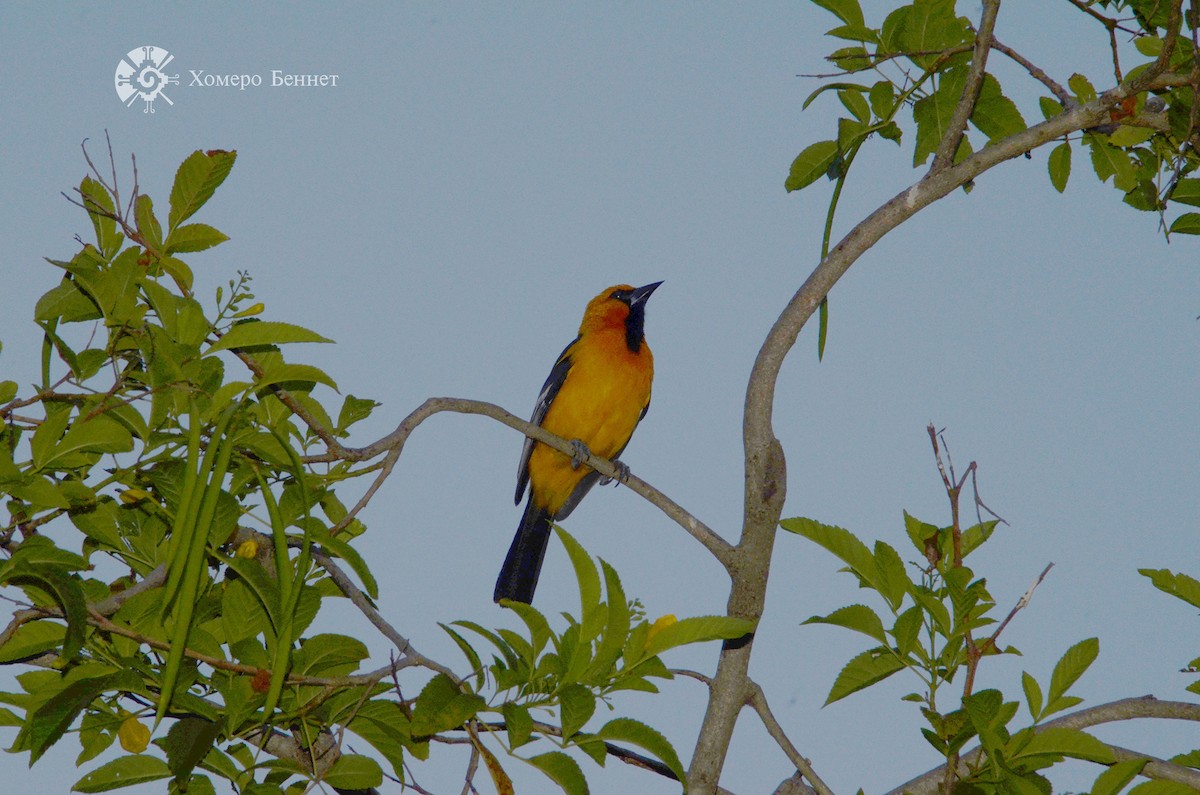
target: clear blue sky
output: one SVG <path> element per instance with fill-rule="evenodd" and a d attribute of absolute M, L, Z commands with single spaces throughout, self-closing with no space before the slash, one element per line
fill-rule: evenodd
<path fill-rule="evenodd" d="M 526 415 L 555 355 L 574 334 L 585 301 L 608 284 L 667 281 L 648 305 L 647 335 L 658 362 L 653 407 L 623 459 L 637 472 L 734 541 L 742 505 L 740 415 L 746 376 L 766 329 L 816 262 L 828 185 L 787 196 L 782 182 L 797 151 L 833 132 L 833 96 L 802 110 L 833 18 L 804 2 L 733 4 L 215 4 L 9 4 L 0 12 L 4 274 L 0 377 L 32 382 L 39 348 L 30 306 L 58 277 L 41 257 L 67 258 L 92 231 L 83 213 L 60 197 L 84 176 L 81 140 L 98 159 L 107 129 L 122 168 L 135 151 L 143 189 L 163 204 L 176 166 L 193 149 L 238 149 L 237 167 L 199 219 L 229 234 L 230 243 L 190 258 L 202 298 L 244 268 L 270 319 L 298 322 L 338 341 L 293 352 L 336 378 L 342 390 L 384 403 L 353 442 L 373 441 L 429 395 L 477 397 Z M 924 426 L 944 426 L 958 466 L 978 460 L 983 499 L 1010 522 L 976 563 L 1005 612 L 1048 561 L 1057 566 L 1004 638 L 1026 654 L 985 667 L 982 683 L 1018 695 L 1021 669 L 1042 678 L 1073 642 L 1098 634 L 1102 655 L 1077 690 L 1092 704 L 1129 695 L 1185 696 L 1179 666 L 1195 656 L 1196 616 L 1135 573 L 1139 565 L 1200 571 L 1196 553 L 1200 279 L 1195 238 L 1161 239 L 1152 216 L 1133 212 L 1089 174 L 1081 152 L 1066 196 L 1052 191 L 1041 152 L 1005 165 L 896 230 L 859 261 L 831 295 L 832 319 L 825 362 L 815 359 L 815 328 L 806 329 L 782 374 L 774 423 L 789 457 L 788 515 L 806 515 L 903 547 L 902 509 L 942 525 L 949 519 Z M 383 584 L 382 612 L 427 655 L 460 664 L 435 622 L 466 618 L 492 625 L 510 619 L 490 602 L 493 580 L 520 514 L 510 501 L 521 438 L 482 418 L 441 415 L 421 427 L 365 518 L 371 529 L 360 545 Z M 863 645 L 848 633 L 799 623 L 860 597 L 832 558 L 798 538 L 780 537 L 752 668 L 793 740 L 837 792 L 889 788 L 936 764 L 913 706 L 895 700 L 916 685 L 899 680 L 820 710 L 836 671 Z M 595 490 L 566 524 L 591 552 L 611 562 L 651 615 L 721 613 L 728 591 L 718 566 L 683 532 L 626 489 Z M 1002 10 L 997 35 L 1063 80 L 1077 69 L 1101 86 L 1111 79 L 1103 29 L 1079 24 L 1067 2 L 1012 0 Z M 915 179 L 907 150 L 879 140 L 867 147 L 843 196 L 840 232 Z M 119 103 L 112 75 L 123 53 L 147 43 L 168 49 L 182 78 L 152 115 Z M 618 706 L 660 728 L 688 758 L 704 707 L 703 687 L 686 679 L 666 684 L 663 698 L 623 698 Z M 723 783 L 737 793 L 769 792 L 790 770 L 750 713 L 741 720 Z M 70 739 L 31 771 L 24 756 L 0 756 L 0 781 L 62 792 L 79 776 Z M 1190 730 L 1134 725 L 1101 737 L 1161 754 L 1187 749 Z M 576 605 L 566 556 L 554 545 L 545 564 L 538 606 Z M 597 791 L 676 792 L 642 773 L 584 765 Z M 459 791 L 465 754 L 441 748 L 417 779 L 436 792 Z M 267 85 L 246 89 L 192 86 L 191 69 L 210 74 L 260 74 Z M 274 71 L 339 75 L 337 87 L 270 87 Z M 667 656 L 668 665 L 712 671 L 716 645 Z M 328 625 L 368 637 L 378 661 L 389 651 L 353 614 L 333 614 Z M 1033 85 L 1006 77 L 1028 120 L 1039 119 Z M 553 791 L 550 783 L 510 763 L 523 793 Z M 1091 780 L 1083 775 L 1058 781 L 1079 790 Z"/>

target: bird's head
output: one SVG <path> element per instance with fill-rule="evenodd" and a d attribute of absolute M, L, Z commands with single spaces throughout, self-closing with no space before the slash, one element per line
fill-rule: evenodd
<path fill-rule="evenodd" d="M 660 281 L 640 287 L 633 287 L 627 284 L 620 284 L 607 288 L 589 302 L 580 329 L 581 334 L 604 328 L 623 327 L 625 332 L 627 347 L 634 353 L 639 352 L 644 338 L 644 306 L 649 296 L 663 283 Z"/>

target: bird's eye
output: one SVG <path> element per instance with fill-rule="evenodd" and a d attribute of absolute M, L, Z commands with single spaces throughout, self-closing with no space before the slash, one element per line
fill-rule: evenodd
<path fill-rule="evenodd" d="M 628 303 L 631 297 L 629 291 L 623 290 L 615 290 L 610 297 L 617 300 Z"/>

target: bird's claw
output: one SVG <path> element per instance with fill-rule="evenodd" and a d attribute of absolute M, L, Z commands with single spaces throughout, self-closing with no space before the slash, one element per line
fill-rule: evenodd
<path fill-rule="evenodd" d="M 625 464 L 617 459 L 612 462 L 616 473 L 616 478 L 604 477 L 598 482 L 601 486 L 606 485 L 615 480 L 620 483 L 627 483 L 631 474 L 630 468 Z"/>
<path fill-rule="evenodd" d="M 572 469 L 578 469 L 589 456 L 590 458 L 591 453 L 587 445 L 582 441 L 578 439 L 573 439 L 570 443 L 572 450 L 571 463 Z"/>

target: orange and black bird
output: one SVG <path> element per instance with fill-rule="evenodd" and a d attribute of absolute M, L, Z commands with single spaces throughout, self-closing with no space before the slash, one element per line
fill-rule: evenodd
<path fill-rule="evenodd" d="M 508 599 L 526 603 L 531 602 L 549 539 L 551 522 L 566 518 L 601 477 L 598 472 L 580 463 L 586 452 L 613 460 L 624 450 L 650 403 L 654 359 L 644 337 L 644 310 L 647 299 L 662 281 L 636 288 L 623 284 L 607 288 L 588 303 L 577 337 L 566 347 L 556 361 L 536 401 L 530 422 L 572 442 L 577 454 L 571 457 L 527 437 L 520 460 L 515 500 L 518 505 L 528 484 L 530 490 L 525 510 L 495 586 L 494 600 Z"/>

